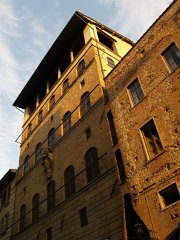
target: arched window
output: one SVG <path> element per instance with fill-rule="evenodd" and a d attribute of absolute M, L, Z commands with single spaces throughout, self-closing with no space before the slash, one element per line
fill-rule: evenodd
<path fill-rule="evenodd" d="M 38 162 L 41 158 L 41 143 L 38 143 L 35 150 L 35 162 Z"/>
<path fill-rule="evenodd" d="M 26 225 L 26 206 L 24 203 L 21 207 L 20 212 L 20 216 L 19 229 L 20 231 L 24 229 Z"/>
<path fill-rule="evenodd" d="M 85 62 L 83 58 L 79 63 L 78 66 L 78 76 L 79 76 L 84 72 L 85 68 Z"/>
<path fill-rule="evenodd" d="M 68 90 L 69 86 L 69 79 L 66 79 L 63 83 L 63 93 L 64 93 Z"/>
<path fill-rule="evenodd" d="M 54 146 L 55 142 L 55 129 L 53 128 L 49 131 L 48 138 L 48 146 L 50 149 Z"/>
<path fill-rule="evenodd" d="M 64 177 L 65 191 L 65 197 L 67 198 L 71 196 L 71 195 L 75 193 L 75 181 L 74 168 L 73 166 L 69 166 L 65 171 L 64 173 Z"/>
<path fill-rule="evenodd" d="M 27 155 L 24 161 L 24 174 L 28 172 L 29 170 L 29 163 L 30 159 L 29 155 Z"/>
<path fill-rule="evenodd" d="M 55 104 L 55 95 L 53 95 L 50 99 L 49 110 L 50 108 L 50 110 L 54 108 Z"/>
<path fill-rule="evenodd" d="M 47 186 L 47 210 L 50 210 L 54 208 L 55 206 L 55 183 L 54 181 L 50 181 L 48 185 Z"/>
<path fill-rule="evenodd" d="M 32 221 L 34 221 L 38 219 L 39 217 L 39 195 L 40 194 L 36 193 L 33 198 L 32 203 Z"/>
<path fill-rule="evenodd" d="M 86 172 L 87 181 L 88 183 L 99 176 L 100 173 L 99 164 L 97 150 L 95 147 L 93 147 L 89 149 L 86 153 L 84 159 L 85 160 Z"/>
<path fill-rule="evenodd" d="M 82 96 L 81 98 L 80 107 L 81 116 L 85 115 L 90 109 L 91 107 L 90 97 L 89 92 L 85 92 Z"/>
<path fill-rule="evenodd" d="M 63 118 L 63 125 L 64 135 L 71 127 L 71 112 L 69 111 L 67 112 L 66 112 Z"/>
<path fill-rule="evenodd" d="M 107 56 L 107 61 L 109 66 L 113 68 L 115 65 L 114 61 L 112 60 L 114 59 L 112 59 L 108 57 Z"/>
<path fill-rule="evenodd" d="M 38 112 L 38 123 L 41 123 L 43 119 L 43 110 L 40 110 L 39 114 Z"/>

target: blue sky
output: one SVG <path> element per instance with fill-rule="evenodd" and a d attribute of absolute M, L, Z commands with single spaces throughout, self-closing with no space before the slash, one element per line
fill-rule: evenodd
<path fill-rule="evenodd" d="M 168 6 L 173 0 L 91 0 L 29 0 L 0 0 L 0 178 L 11 168 L 17 168 L 19 156 L 19 145 L 15 143 L 15 140 L 20 133 L 23 120 L 23 114 L 13 107 L 12 104 L 30 77 L 41 60 L 69 20 L 76 10 L 77 10 L 91 17 L 136 42 L 140 37 L 159 16 Z"/>

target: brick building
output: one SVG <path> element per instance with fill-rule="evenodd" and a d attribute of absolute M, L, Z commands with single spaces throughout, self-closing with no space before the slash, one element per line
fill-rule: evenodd
<path fill-rule="evenodd" d="M 21 136 L 21 147 L 19 165 L 17 173 L 16 192 L 13 232 L 13 239 L 31 240 L 82 239 L 90 240 L 95 239 L 123 239 L 123 209 L 120 199 L 120 189 L 117 179 L 117 172 L 115 166 L 115 153 L 113 148 L 114 142 L 111 137 L 110 127 L 112 123 L 112 113 L 105 114 L 104 83 L 104 78 L 129 50 L 133 46 L 133 42 L 94 20 L 80 13 L 76 12 L 56 40 L 14 103 L 14 106 L 25 109 L 23 129 Z"/>
<path fill-rule="evenodd" d="M 13 214 L 14 210 L 15 190 L 15 178 L 16 170 L 14 169 L 10 169 L 2 178 L 0 181 L 0 239 L 3 240 L 9 240 L 12 234 Z"/>
<path fill-rule="evenodd" d="M 149 234 L 152 239 L 169 240 L 180 240 L 180 228 L 179 224 L 180 214 L 180 177 L 179 172 L 180 168 L 179 155 L 179 129 L 178 125 L 179 117 L 178 93 L 179 89 L 180 44 L 179 17 L 180 1 L 174 1 L 170 6 L 144 34 L 136 44 L 105 79 L 106 86 L 108 91 L 109 101 L 106 105 L 107 111 L 111 109 L 121 155 L 126 174 L 127 180 L 123 187 L 122 193 L 124 199 L 126 226 L 126 235 L 125 239 L 134 239 L 135 235 L 139 235 L 139 239 L 147 239 Z M 122 176 L 120 171 L 119 178 Z"/>

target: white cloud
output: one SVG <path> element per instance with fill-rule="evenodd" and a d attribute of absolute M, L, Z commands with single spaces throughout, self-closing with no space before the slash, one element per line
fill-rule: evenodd
<path fill-rule="evenodd" d="M 159 16 L 168 6 L 172 1 L 173 0 L 135 0 L 137 1 L 131 0 L 99 0 L 99 3 L 104 5 L 107 7 L 113 6 L 116 10 L 114 16 L 112 16 L 112 19 L 110 23 L 109 23 L 111 27 L 116 27 L 118 32 L 136 41 L 149 27 Z"/>

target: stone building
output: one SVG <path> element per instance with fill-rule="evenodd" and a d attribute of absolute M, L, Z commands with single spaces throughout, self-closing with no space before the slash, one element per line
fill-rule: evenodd
<path fill-rule="evenodd" d="M 110 74 L 105 78 L 109 101 L 106 105 L 107 111 L 111 109 L 121 155 L 127 178 L 125 183 L 121 192 L 123 194 L 125 210 L 126 236 L 124 239 L 134 239 L 135 233 L 141 239 L 147 239 L 149 236 L 154 239 L 167 240 L 180 240 L 180 227 L 179 223 L 180 215 L 180 177 L 179 172 L 180 168 L 179 155 L 179 117 L 178 92 L 179 88 L 180 44 L 179 17 L 180 1 L 174 1 L 170 6 L 144 34 L 128 53 L 116 66 Z M 119 179 L 123 176 L 120 172 Z"/>
<path fill-rule="evenodd" d="M 13 215 L 14 208 L 15 192 L 15 180 L 16 170 L 14 169 L 10 169 L 3 177 L 0 181 L 0 239 L 3 240 L 9 240 L 12 233 Z"/>
<path fill-rule="evenodd" d="M 76 11 L 43 59 L 22 91 L 15 101 L 14 106 L 25 109 L 23 131 L 21 135 L 19 167 L 17 171 L 16 190 L 13 231 L 12 239 L 33 240 L 70 239 L 74 240 L 109 239 L 123 239 L 123 207 L 120 200 L 120 189 L 117 178 L 117 173 L 115 165 L 115 154 L 113 146 L 118 144 L 114 140 L 114 131 L 111 112 L 105 113 L 106 92 L 104 86 L 104 78 L 133 46 L 133 42 L 98 22 Z M 116 147 L 116 157 L 120 153 Z"/>

